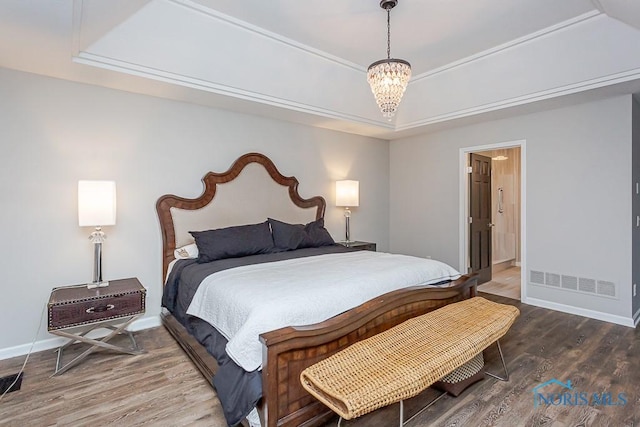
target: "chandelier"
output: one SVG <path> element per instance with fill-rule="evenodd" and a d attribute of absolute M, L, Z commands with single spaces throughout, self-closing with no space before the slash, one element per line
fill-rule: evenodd
<path fill-rule="evenodd" d="M 409 62 L 401 59 L 394 59 L 390 57 L 390 10 L 397 5 L 398 0 L 381 0 L 380 5 L 387 13 L 387 58 L 373 63 L 368 67 L 367 75 L 367 79 L 379 107 L 384 117 L 390 120 L 395 115 L 398 106 L 402 98 L 411 75 L 411 67 Z"/>

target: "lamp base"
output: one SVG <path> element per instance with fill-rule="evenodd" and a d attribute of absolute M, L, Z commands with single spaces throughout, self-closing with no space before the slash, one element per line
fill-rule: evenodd
<path fill-rule="evenodd" d="M 103 287 L 107 287 L 109 286 L 109 282 L 107 281 L 103 281 L 99 282 L 94 282 L 88 283 L 86 284 L 87 288 L 87 289 L 91 289 Z"/>
<path fill-rule="evenodd" d="M 351 242 L 350 235 L 350 222 L 351 212 L 349 207 L 345 207 L 344 215 L 345 219 L 345 242 Z"/>
<path fill-rule="evenodd" d="M 110 283 L 107 281 L 102 281 L 102 244 L 106 238 L 106 235 L 102 232 L 101 227 L 97 226 L 90 236 L 89 238 L 94 244 L 94 273 L 92 282 L 87 283 L 87 288 L 91 289 L 103 287 L 107 287 Z"/>

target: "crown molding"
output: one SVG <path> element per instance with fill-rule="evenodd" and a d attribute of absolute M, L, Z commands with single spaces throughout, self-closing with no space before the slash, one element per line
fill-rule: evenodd
<path fill-rule="evenodd" d="M 217 20 L 234 26 L 241 29 L 275 41 L 285 45 L 305 52 L 359 72 L 366 73 L 366 68 L 362 66 L 328 53 L 267 30 L 201 5 L 190 0 L 163 0 L 200 13 Z"/>
<path fill-rule="evenodd" d="M 404 123 L 395 127 L 395 131 L 402 131 L 447 121 L 513 107 L 554 98 L 561 96 L 573 94 L 629 81 L 640 79 L 640 68 L 636 69 L 562 86 L 546 90 L 481 105 L 419 120 L 411 122 Z"/>
<path fill-rule="evenodd" d="M 442 66 L 418 75 L 411 79 L 409 86 L 413 83 L 473 62 L 526 43 L 529 43 L 537 39 L 567 28 L 602 15 L 603 13 L 599 11 L 592 11 L 581 15 L 527 35 L 513 40 L 503 44 Z"/>
<path fill-rule="evenodd" d="M 169 71 L 147 65 L 131 56 L 125 60 L 119 58 L 117 53 L 105 51 L 100 53 L 94 46 L 81 47 L 82 37 L 83 0 L 74 0 L 72 60 L 76 63 L 88 65 L 210 93 L 248 101 L 323 118 L 374 127 L 383 132 L 399 132 L 513 107 L 633 80 L 640 79 L 640 68 L 633 69 L 555 87 L 552 82 L 540 91 L 528 93 L 517 93 L 505 94 L 503 99 L 485 98 L 483 104 L 475 105 L 471 102 L 451 106 L 451 111 L 418 109 L 404 121 L 401 112 L 394 121 L 387 121 L 370 112 L 366 105 L 356 113 L 338 110 L 343 107 L 343 102 L 325 102 L 323 106 L 317 105 L 311 97 L 296 99 L 295 93 L 274 91 L 269 94 L 263 86 L 244 89 L 241 81 L 230 79 L 226 85 L 223 78 L 190 77 L 191 71 Z M 366 69 L 358 65 L 206 7 L 191 0 L 155 0 L 157 5 L 170 5 L 183 9 L 185 14 L 195 12 L 222 25 L 230 25 L 239 31 L 251 33 L 251 37 L 264 38 L 291 51 L 291 47 L 302 53 L 327 62 L 327 71 L 332 72 L 334 66 L 345 67 L 340 72 L 348 75 L 346 70 L 358 72 L 350 74 L 352 85 L 360 74 L 366 82 Z M 572 27 L 607 15 L 599 10 L 594 10 L 533 33 L 416 76 L 409 83 L 409 90 L 416 91 L 418 97 L 427 97 L 429 92 L 415 83 L 422 82 L 426 84 L 437 84 L 437 79 L 432 82 L 428 79 L 467 66 L 509 50 L 513 51 L 511 55 L 518 53 L 518 49 L 562 31 L 571 31 Z M 337 100 L 343 94 L 337 93 L 330 99 Z M 365 102 L 374 102 L 371 98 Z M 422 117 L 417 116 L 422 111 Z"/>
<path fill-rule="evenodd" d="M 248 91 L 243 89 L 153 68 L 87 52 L 81 52 L 76 56 L 72 57 L 73 62 L 93 66 L 155 80 L 204 91 L 220 95 L 231 96 L 239 99 L 251 101 L 295 111 L 333 119 L 343 120 L 367 125 L 371 125 L 388 130 L 395 130 L 394 124 L 381 120 L 375 120 L 365 117 L 335 110 L 331 110 L 308 104 L 298 102 L 294 100 L 277 97 L 258 92 Z"/>

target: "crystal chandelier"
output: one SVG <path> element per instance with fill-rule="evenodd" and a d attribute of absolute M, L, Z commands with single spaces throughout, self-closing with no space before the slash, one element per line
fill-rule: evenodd
<path fill-rule="evenodd" d="M 367 75 L 367 79 L 379 107 L 384 117 L 390 120 L 395 114 L 398 106 L 402 98 L 411 75 L 411 67 L 409 62 L 401 59 L 394 59 L 390 57 L 390 10 L 397 5 L 397 0 L 380 0 L 380 7 L 386 10 L 387 14 L 387 59 L 380 60 L 373 63 L 368 67 Z"/>

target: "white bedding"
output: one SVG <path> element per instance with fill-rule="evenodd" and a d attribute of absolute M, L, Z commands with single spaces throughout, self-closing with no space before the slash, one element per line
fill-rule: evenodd
<path fill-rule="evenodd" d="M 229 340 L 225 350 L 238 365 L 248 371 L 259 369 L 262 363 L 262 348 L 259 338 L 259 334 L 287 326 L 300 326 L 320 322 L 388 292 L 405 287 L 431 284 L 460 277 L 459 272 L 442 262 L 409 256 L 367 251 L 330 254 L 239 267 L 214 273 L 202 281 L 186 313 L 205 320 L 221 332 Z"/>

